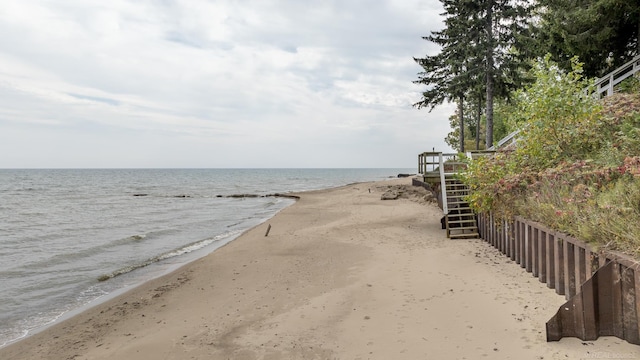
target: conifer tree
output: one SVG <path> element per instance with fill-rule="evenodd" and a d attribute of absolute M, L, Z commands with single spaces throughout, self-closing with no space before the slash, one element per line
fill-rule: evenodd
<path fill-rule="evenodd" d="M 419 75 L 419 79 L 415 83 L 427 85 L 428 89 L 423 94 L 423 100 L 413 105 L 419 108 L 430 107 L 430 109 L 446 100 L 458 102 L 458 119 L 464 119 L 464 100 L 469 97 L 480 98 L 477 93 L 480 89 L 485 93 L 486 135 L 486 146 L 491 146 L 493 142 L 493 105 L 495 96 L 504 97 L 512 90 L 521 86 L 523 80 L 521 71 L 525 64 L 524 60 L 530 56 L 525 39 L 529 38 L 527 20 L 531 12 L 531 8 L 526 0 L 441 0 L 444 8 L 445 28 L 423 38 L 442 46 L 440 54 L 414 60 L 425 69 Z M 460 124 L 460 149 L 464 149 L 464 120 Z"/>
<path fill-rule="evenodd" d="M 478 6 L 477 11 L 484 20 L 484 33 L 479 45 L 485 51 L 486 109 L 486 146 L 490 148 L 493 144 L 493 136 L 494 132 L 493 119 L 495 96 L 506 97 L 511 91 L 521 87 L 524 81 L 522 69 L 526 68 L 526 60 L 532 56 L 532 45 L 528 22 L 534 8 L 527 0 L 485 0 L 477 1 L 469 0 Z"/>
<path fill-rule="evenodd" d="M 430 111 L 436 106 L 446 101 L 456 101 L 458 105 L 458 119 L 464 119 L 464 102 L 472 79 L 470 65 L 478 58 L 473 56 L 472 51 L 476 49 L 469 43 L 474 40 L 469 31 L 471 20 L 465 4 L 468 0 L 442 0 L 445 11 L 443 14 L 445 26 L 443 30 L 433 32 L 428 36 L 422 38 L 441 46 L 441 52 L 437 54 L 414 59 L 424 70 L 418 74 L 418 79 L 413 83 L 427 85 L 427 90 L 423 92 L 423 99 L 413 105 L 418 108 L 428 107 Z M 464 121 L 460 121 L 459 136 L 459 151 L 464 153 Z"/>
<path fill-rule="evenodd" d="M 538 48 L 541 54 L 550 53 L 554 61 L 567 71 L 571 71 L 571 60 L 574 56 L 578 56 L 580 61 L 584 63 L 584 74 L 588 77 L 597 77 L 602 76 L 616 68 L 640 53 L 638 37 L 640 33 L 640 0 L 539 0 L 541 5 L 540 20 L 537 29 Z"/>

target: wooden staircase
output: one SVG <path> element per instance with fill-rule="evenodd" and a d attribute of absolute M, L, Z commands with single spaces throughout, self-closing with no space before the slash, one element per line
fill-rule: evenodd
<path fill-rule="evenodd" d="M 475 214 L 469 205 L 463 198 L 469 194 L 469 189 L 467 185 L 458 180 L 453 174 L 445 174 L 444 189 L 444 193 L 447 197 L 442 200 L 447 202 L 448 214 L 445 214 L 446 220 L 445 222 L 446 226 L 447 237 L 453 239 L 479 238 L 479 233 Z"/>
<path fill-rule="evenodd" d="M 435 152 L 419 153 L 418 160 L 419 173 L 423 175 L 423 182 L 430 184 L 432 188 L 439 188 L 438 202 L 443 211 L 443 229 L 446 229 L 446 234 L 449 239 L 480 238 L 479 234 L 476 217 L 469 205 L 464 199 L 469 193 L 469 188 L 457 178 L 457 174 L 466 170 L 466 163 L 461 161 L 458 154 Z M 468 159 L 473 159 L 478 156 L 484 156 L 494 152 L 477 152 L 467 154 Z"/>

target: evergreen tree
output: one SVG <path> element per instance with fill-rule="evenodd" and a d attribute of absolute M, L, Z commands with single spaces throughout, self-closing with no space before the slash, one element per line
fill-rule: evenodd
<path fill-rule="evenodd" d="M 474 14 L 469 12 L 467 4 L 470 0 L 442 0 L 445 12 L 441 15 L 445 16 L 445 28 L 440 31 L 436 31 L 422 38 L 441 46 L 441 52 L 435 55 L 414 59 L 425 71 L 418 73 L 418 79 L 413 83 L 425 85 L 429 88 L 423 92 L 423 99 L 413 105 L 418 108 L 428 107 L 430 111 L 436 106 L 446 101 L 456 101 L 458 105 L 458 118 L 464 119 L 464 105 L 466 94 L 477 76 L 472 75 L 478 71 L 472 65 L 476 65 L 478 57 L 472 52 L 478 49 L 472 45 L 478 39 L 477 32 L 469 31 L 478 28 L 473 26 L 473 18 Z M 459 123 L 459 151 L 464 153 L 464 121 Z"/>
<path fill-rule="evenodd" d="M 471 98 L 481 102 L 482 96 L 477 92 L 484 92 L 486 121 L 486 145 L 491 146 L 493 142 L 493 109 L 494 97 L 507 97 L 509 92 L 523 85 L 522 69 L 531 53 L 529 44 L 522 40 L 529 39 L 527 19 L 531 11 L 527 1 L 513 0 L 441 0 L 445 11 L 445 28 L 424 38 L 441 46 L 442 50 L 439 54 L 414 60 L 423 67 L 424 71 L 418 74 L 419 78 L 415 83 L 427 85 L 429 89 L 423 93 L 423 100 L 413 105 L 419 108 L 426 107 L 432 108 L 446 100 L 458 102 L 458 118 L 463 120 L 460 124 L 459 137 L 460 150 L 464 151 L 464 99 Z"/>
<path fill-rule="evenodd" d="M 482 0 L 470 2 L 477 4 L 477 11 L 484 19 L 484 34 L 479 44 L 485 52 L 486 108 L 486 147 L 492 147 L 494 138 L 494 106 L 495 96 L 507 97 L 510 92 L 520 87 L 526 80 L 523 76 L 523 70 L 526 66 L 526 60 L 532 56 L 532 43 L 530 39 L 530 27 L 528 22 L 534 7 L 525 0 Z"/>
<path fill-rule="evenodd" d="M 640 32 L 640 0 L 539 0 L 541 7 L 537 38 L 540 54 L 550 53 L 554 61 L 567 71 L 571 71 L 571 59 L 576 55 L 584 64 L 584 72 L 587 77 L 597 77 L 602 76 L 616 68 L 640 53 L 638 37 Z"/>

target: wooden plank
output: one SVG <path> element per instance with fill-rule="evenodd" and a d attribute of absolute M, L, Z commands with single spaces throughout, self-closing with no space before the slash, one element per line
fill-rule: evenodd
<path fill-rule="evenodd" d="M 539 230 L 538 249 L 538 260 L 537 264 L 538 272 L 538 278 L 540 282 L 545 283 L 547 280 L 547 248 L 546 250 L 547 244 L 547 234 L 544 230 Z"/>
<path fill-rule="evenodd" d="M 594 276 L 596 278 L 600 288 L 597 294 L 597 303 L 599 318 L 599 336 L 614 336 L 614 323 L 613 319 L 614 315 L 613 306 L 612 283 L 614 263 L 610 262 L 600 268 Z"/>
<path fill-rule="evenodd" d="M 484 215 L 483 213 L 482 222 L 482 238 L 486 241 L 488 241 L 488 231 L 487 233 L 488 218 L 485 213 Z"/>
<path fill-rule="evenodd" d="M 495 246 L 501 253 L 503 250 L 502 244 L 503 242 L 503 230 L 499 223 L 499 225 L 497 227 L 496 242 Z"/>
<path fill-rule="evenodd" d="M 487 229 L 488 237 L 487 242 L 493 246 L 493 214 L 489 214 L 489 224 L 487 225 Z"/>
<path fill-rule="evenodd" d="M 560 295 L 565 295 L 564 265 L 564 250 L 563 239 L 554 234 L 555 239 L 554 244 L 554 259 L 555 277 L 555 281 L 554 279 L 556 293 Z"/>
<path fill-rule="evenodd" d="M 586 281 L 586 274 L 585 253 L 585 249 L 582 247 L 574 243 L 575 261 L 576 284 L 577 292 L 578 292 L 580 285 Z"/>
<path fill-rule="evenodd" d="M 634 282 L 635 300 L 636 318 L 636 322 L 640 316 L 640 271 L 638 271 L 638 267 L 634 267 Z M 640 329 L 638 329 L 638 331 L 635 336 L 636 336 L 640 337 Z M 639 343 L 635 343 L 633 344 L 637 344 Z"/>
<path fill-rule="evenodd" d="M 622 304 L 624 339 L 633 344 L 640 344 L 640 338 L 638 332 L 638 322 L 636 306 L 635 274 L 635 271 L 631 268 L 623 266 L 621 270 Z"/>
<path fill-rule="evenodd" d="M 599 268 L 600 267 L 599 260 L 599 255 L 596 253 L 592 251 L 588 251 L 586 255 L 587 257 L 587 266 L 588 268 L 587 273 L 588 277 L 590 277 L 594 275 Z"/>
<path fill-rule="evenodd" d="M 567 300 L 573 297 L 576 293 L 576 283 L 575 262 L 575 258 L 574 245 L 565 238 L 563 242 L 564 262 L 564 270 L 565 292 L 565 296 Z"/>
<path fill-rule="evenodd" d="M 621 265 L 616 261 L 612 263 L 611 285 L 612 283 L 611 292 L 612 316 L 612 323 L 613 331 L 611 335 L 621 338 L 625 337 L 624 335 L 622 295 L 621 272 Z"/>
<path fill-rule="evenodd" d="M 585 321 L 584 314 L 584 305 L 582 296 L 575 296 L 572 298 L 574 307 L 573 319 L 573 325 L 575 333 L 574 336 L 586 341 Z M 568 323 L 570 320 L 567 320 Z"/>
<path fill-rule="evenodd" d="M 532 246 L 533 240 L 532 242 L 533 234 L 532 235 L 533 230 L 532 227 L 528 224 L 526 224 L 525 235 L 525 267 L 527 272 L 532 272 L 532 262 L 533 256 L 532 257 L 533 244 Z"/>
<path fill-rule="evenodd" d="M 507 257 L 508 255 L 508 233 L 507 224 L 506 220 L 503 220 L 502 223 L 503 243 L 503 255 L 504 253 Z"/>
<path fill-rule="evenodd" d="M 508 223 L 504 220 L 503 219 L 502 226 L 502 246 L 503 250 L 502 253 L 506 255 L 508 254 L 508 230 L 506 224 Z"/>
<path fill-rule="evenodd" d="M 536 226 L 531 226 L 532 238 L 531 248 L 532 248 L 531 255 L 532 253 L 531 260 L 531 264 L 532 274 L 534 277 L 538 277 L 539 271 L 538 262 L 539 264 L 539 230 Z"/>
<path fill-rule="evenodd" d="M 506 219 L 502 223 L 503 228 L 504 226 L 504 254 L 508 257 L 512 256 L 511 255 L 511 248 L 510 250 L 511 244 L 511 238 L 509 235 L 510 233 L 509 224 Z"/>
<path fill-rule="evenodd" d="M 516 239 L 515 235 L 516 233 L 516 229 L 514 225 L 514 222 L 510 222 L 510 238 L 511 246 L 510 244 L 511 252 L 510 257 L 512 261 L 515 261 L 516 257 Z"/>
<path fill-rule="evenodd" d="M 515 253 L 516 257 L 515 260 L 517 264 L 521 264 L 522 262 L 522 240 L 523 238 L 522 225 L 521 221 L 517 220 L 516 221 L 515 226 L 516 236 Z"/>
<path fill-rule="evenodd" d="M 496 219 L 492 217 L 490 224 L 491 228 L 492 245 L 495 247 L 497 239 L 497 238 Z"/>
<path fill-rule="evenodd" d="M 556 280 L 555 255 L 555 235 L 551 232 L 547 232 L 546 241 L 547 239 L 546 247 L 547 251 L 546 252 L 546 279 L 547 287 L 551 288 L 551 289 L 555 288 Z"/>
<path fill-rule="evenodd" d="M 485 218 L 485 226 L 484 230 L 485 232 L 485 242 L 486 240 L 489 244 L 490 242 L 490 235 L 491 237 L 490 230 L 490 224 L 491 218 L 492 217 L 488 216 L 486 217 Z"/>
<path fill-rule="evenodd" d="M 507 221 L 505 220 L 502 221 L 503 242 L 503 247 L 504 249 L 503 254 L 508 257 L 509 251 L 509 234 L 508 232 Z"/>
<path fill-rule="evenodd" d="M 546 323 L 547 341 L 558 341 L 563 337 L 577 337 L 583 334 L 583 330 L 576 327 L 577 324 L 576 317 L 578 313 L 582 313 L 582 308 L 578 308 L 578 305 L 582 305 L 581 298 L 580 300 L 580 304 L 575 304 L 579 298 L 575 297 L 562 305 L 554 316 Z"/>
<path fill-rule="evenodd" d="M 546 323 L 546 341 L 548 342 L 561 340 L 563 336 L 562 327 L 561 316 L 562 308 Z"/>
<path fill-rule="evenodd" d="M 504 254 L 506 249 L 505 250 L 504 243 L 504 234 L 505 236 L 504 229 L 504 223 L 502 224 L 500 224 L 500 239 L 499 237 L 500 243 L 499 241 L 498 245 L 500 248 L 500 252 Z"/>
<path fill-rule="evenodd" d="M 581 296 L 583 305 L 584 327 L 584 340 L 596 340 L 599 335 L 599 313 L 597 305 L 597 293 L 599 290 L 598 276 L 588 279 L 581 288 L 581 293 L 577 296 Z"/>
<path fill-rule="evenodd" d="M 598 257 L 598 259 L 599 267 L 603 267 L 609 260 L 604 253 L 600 253 Z"/>

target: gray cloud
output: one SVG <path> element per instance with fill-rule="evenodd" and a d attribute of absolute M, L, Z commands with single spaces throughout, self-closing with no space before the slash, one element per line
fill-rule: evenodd
<path fill-rule="evenodd" d="M 25 0 L 5 5 L 0 16 L 0 149 L 5 155 L 0 160 L 1 167 L 413 167 L 418 153 L 432 147 L 447 150 L 444 140 L 453 106 L 445 105 L 429 113 L 412 109 L 422 89 L 412 83 L 420 69 L 411 58 L 438 50 L 420 38 L 441 26 L 439 1 L 236 1 L 175 0 L 171 1 L 112 1 L 106 2 L 71 0 L 59 3 L 37 0 Z M 122 142 L 129 144 L 123 151 Z"/>

